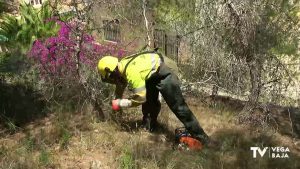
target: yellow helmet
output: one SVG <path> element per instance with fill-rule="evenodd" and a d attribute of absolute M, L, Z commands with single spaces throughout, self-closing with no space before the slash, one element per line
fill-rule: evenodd
<path fill-rule="evenodd" d="M 110 72 L 108 71 L 114 71 L 114 70 L 117 66 L 118 62 L 118 58 L 111 56 L 105 56 L 101 58 L 98 63 L 98 67 L 97 65 L 98 71 L 99 71 L 102 78 L 106 78 L 108 75 L 106 74 Z"/>

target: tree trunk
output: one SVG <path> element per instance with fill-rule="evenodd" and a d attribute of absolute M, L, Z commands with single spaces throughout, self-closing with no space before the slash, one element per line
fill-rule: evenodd
<path fill-rule="evenodd" d="M 255 61 L 249 64 L 248 65 L 250 71 L 251 89 L 249 98 L 249 102 L 252 106 L 253 104 L 253 108 L 256 107 L 261 91 L 261 72 L 262 68 L 260 63 L 258 62 L 260 61 Z"/>
<path fill-rule="evenodd" d="M 246 109 L 246 111 L 250 111 L 250 113 L 253 109 L 253 108 L 257 107 L 258 102 L 261 91 L 261 84 L 262 86 L 261 78 L 262 74 L 261 76 L 262 67 L 261 63 L 256 59 L 254 60 L 247 63 L 247 64 L 250 71 L 250 75 L 251 87 L 250 94 L 248 97 L 248 102 L 245 107 Z"/>
<path fill-rule="evenodd" d="M 250 72 L 250 80 L 251 86 L 250 93 L 248 97 L 248 101 L 244 107 L 242 111 L 239 115 L 239 119 L 238 117 L 240 123 L 250 123 L 252 124 L 259 125 L 263 124 L 263 116 L 260 114 L 253 114 L 254 110 L 258 105 L 259 99 L 261 92 L 262 83 L 261 79 L 262 73 L 262 66 L 261 62 L 257 59 L 253 59 L 253 60 L 247 62 L 248 67 Z"/>
<path fill-rule="evenodd" d="M 150 36 L 151 32 L 149 27 L 149 23 L 146 12 L 148 11 L 146 11 L 147 9 L 147 1 L 145 0 L 142 1 L 143 14 L 145 22 L 146 31 L 147 35 L 147 44 L 148 48 L 147 46 L 148 49 L 154 46 L 152 46 L 152 43 L 153 45 L 152 40 Z"/>
<path fill-rule="evenodd" d="M 212 97 L 214 97 L 218 95 L 218 93 L 219 87 L 217 85 L 213 85 L 212 90 L 212 94 L 211 92 Z"/>

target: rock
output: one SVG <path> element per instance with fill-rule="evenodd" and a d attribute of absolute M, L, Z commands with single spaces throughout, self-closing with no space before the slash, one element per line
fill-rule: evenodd
<path fill-rule="evenodd" d="M 95 160 L 96 161 L 91 161 L 90 164 L 90 169 L 101 169 L 102 167 L 101 161 Z"/>

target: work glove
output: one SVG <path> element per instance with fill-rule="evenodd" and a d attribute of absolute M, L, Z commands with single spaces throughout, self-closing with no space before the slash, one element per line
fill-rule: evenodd
<path fill-rule="evenodd" d="M 132 101 L 131 101 L 127 99 L 116 99 L 112 101 L 112 109 L 115 111 L 117 111 L 121 109 L 122 108 L 130 107 L 132 105 Z"/>

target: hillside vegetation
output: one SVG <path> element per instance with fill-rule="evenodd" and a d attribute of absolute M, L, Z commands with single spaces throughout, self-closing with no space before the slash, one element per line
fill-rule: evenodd
<path fill-rule="evenodd" d="M 228 101 L 213 101 L 210 99 L 203 100 L 191 96 L 188 100 L 188 103 L 204 128 L 212 138 L 220 142 L 219 146 L 212 148 L 204 148 L 201 152 L 185 151 L 176 150 L 174 129 L 183 126 L 164 104 L 160 117 L 159 115 L 160 127 L 158 131 L 154 133 L 150 133 L 145 131 L 139 127 L 141 120 L 141 109 L 126 110 L 122 116 L 118 116 L 116 121 L 99 122 L 91 110 L 89 106 L 85 106 L 82 112 L 54 112 L 41 119 L 30 123 L 17 132 L 9 134 L 9 130 L 1 130 L 0 166 L 4 169 L 11 168 L 91 168 L 95 169 L 106 168 L 176 168 L 250 168 L 289 168 L 294 169 L 299 168 L 300 152 L 300 144 L 299 140 L 293 138 L 290 134 L 292 130 L 290 125 L 279 126 L 271 125 L 262 127 L 258 127 L 247 125 L 240 125 L 235 122 L 236 109 L 230 106 Z M 266 157 L 254 159 L 249 148 L 254 146 L 287 147 L 290 149 L 289 158 L 281 159 L 271 159 Z M 285 132 L 281 132 L 280 128 L 284 128 Z"/>
<path fill-rule="evenodd" d="M 179 0 L 162 0 L 158 1 L 142 0 L 96 0 L 92 1 L 80 0 L 72 1 L 51 0 L 46 1 L 12 2 L 0 1 L 0 169 L 74 168 L 109 169 L 155 168 L 180 169 L 184 168 L 217 169 L 230 168 L 247 169 L 296 169 L 300 168 L 300 87 L 300 51 L 299 47 L 300 31 L 300 0 Z M 216 144 L 212 147 L 206 146 L 200 151 L 182 151 L 177 148 L 174 130 L 182 125 L 163 101 L 163 107 L 159 116 L 159 130 L 154 132 L 148 132 L 141 127 L 142 112 L 140 107 L 126 109 L 113 114 L 111 101 L 114 97 L 115 86 L 103 82 L 96 68 L 99 60 L 104 56 L 114 56 L 121 60 L 124 57 L 145 51 L 156 51 L 169 58 L 176 69 L 186 101 L 204 129 Z M 126 91 L 124 98 L 132 94 Z M 42 5 L 32 5 L 42 2 Z"/>

